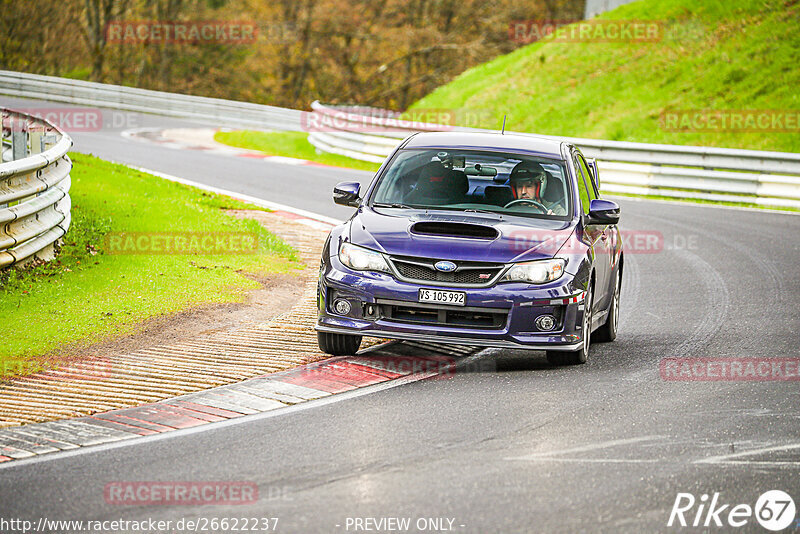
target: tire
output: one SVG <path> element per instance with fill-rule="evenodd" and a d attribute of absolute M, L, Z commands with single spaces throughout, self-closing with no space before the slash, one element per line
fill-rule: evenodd
<path fill-rule="evenodd" d="M 603 342 L 610 342 L 615 340 L 617 336 L 619 313 L 619 303 L 621 288 L 621 281 L 622 271 L 618 270 L 615 283 L 614 294 L 608 316 L 606 322 L 594 332 L 592 341 Z"/>
<path fill-rule="evenodd" d="M 586 291 L 585 303 L 582 328 L 583 342 L 580 349 L 573 351 L 547 351 L 546 356 L 548 361 L 551 365 L 560 366 L 584 364 L 587 360 L 591 339 L 591 325 L 593 294 L 591 282 Z"/>
<path fill-rule="evenodd" d="M 317 332 L 318 344 L 321 351 L 334 356 L 349 355 L 355 355 L 360 346 L 362 336 L 356 335 L 341 334 L 324 332 Z"/>

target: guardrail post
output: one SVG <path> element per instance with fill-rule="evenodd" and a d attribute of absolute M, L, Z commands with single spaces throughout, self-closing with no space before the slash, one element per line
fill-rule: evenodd
<path fill-rule="evenodd" d="M 30 155 L 35 155 L 40 153 L 44 151 L 43 134 L 43 128 L 34 126 L 29 129 L 28 135 L 30 144 Z M 39 195 L 42 193 L 37 193 L 34 197 Z M 23 200 L 25 199 L 21 199 L 20 202 Z"/>
<path fill-rule="evenodd" d="M 42 131 L 34 130 L 29 133 L 30 145 L 30 149 L 31 155 L 38 154 L 44 151 L 44 136 Z"/>
<path fill-rule="evenodd" d="M 12 117 L 10 121 L 11 125 L 12 158 L 14 160 L 24 159 L 28 154 L 28 149 L 27 126 L 26 122 L 20 120 Z"/>
<path fill-rule="evenodd" d="M 50 148 L 55 145 L 58 141 L 58 136 L 51 134 L 45 134 L 42 139 L 43 150 L 46 150 Z"/>

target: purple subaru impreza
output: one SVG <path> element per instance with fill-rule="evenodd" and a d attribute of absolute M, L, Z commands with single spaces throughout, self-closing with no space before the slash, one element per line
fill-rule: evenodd
<path fill-rule="evenodd" d="M 559 365 L 585 363 L 591 341 L 611 341 L 616 338 L 623 267 L 622 244 L 618 229 L 619 205 L 598 198 L 597 168 L 573 144 L 530 136 L 451 132 L 415 134 L 404 140 L 387 159 L 362 197 L 359 183 L 343 182 L 334 188 L 334 202 L 358 208 L 348 221 L 332 229 L 323 249 L 318 288 L 318 341 L 322 351 L 335 355 L 355 354 L 364 335 L 403 340 L 424 340 L 467 345 L 545 350 L 549 362 Z"/>

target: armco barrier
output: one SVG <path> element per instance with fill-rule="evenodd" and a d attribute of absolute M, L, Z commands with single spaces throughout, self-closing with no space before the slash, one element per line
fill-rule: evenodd
<path fill-rule="evenodd" d="M 601 185 L 604 192 L 658 195 L 676 198 L 752 203 L 770 206 L 800 207 L 800 154 L 705 147 L 663 145 L 522 134 L 568 141 L 578 145 L 586 156 L 600 160 Z M 438 125 L 423 125 L 386 116 L 384 112 L 371 114 L 368 109 L 339 108 L 314 102 L 311 109 L 320 117 L 304 120 L 309 126 L 309 141 L 320 150 L 339 154 L 366 161 L 381 162 L 403 138 L 415 131 L 469 131 L 492 132 L 498 131 Z"/>
<path fill-rule="evenodd" d="M 67 232 L 70 222 L 70 199 L 69 195 L 71 162 L 66 154 L 72 144 L 70 137 L 47 121 L 15 111 L 2 109 L 3 160 L 0 164 L 0 268 L 35 258 L 46 260 L 53 258 L 55 243 Z"/>
<path fill-rule="evenodd" d="M 363 107 L 336 108 L 316 102 L 312 104 L 312 113 L 242 102 L 192 96 L 0 70 L 0 94 L 150 113 L 196 121 L 217 126 L 298 131 L 309 131 L 309 141 L 321 151 L 335 153 L 366 161 L 380 163 L 403 138 L 415 131 L 493 131 L 399 121 L 385 112 Z M 579 146 L 586 156 L 600 159 L 601 187 L 606 192 L 661 195 L 669 197 L 742 202 L 771 206 L 800 207 L 800 154 L 705 147 L 665 145 L 545 136 L 538 136 L 566 140 Z M 321 118 L 331 119 L 332 127 L 316 128 L 310 124 Z M 372 127 L 364 129 L 365 120 Z"/>
<path fill-rule="evenodd" d="M 74 104 L 156 114 L 195 121 L 218 126 L 248 127 L 265 129 L 300 130 L 301 111 L 256 104 L 134 88 L 47 76 L 0 70 L 0 94 Z"/>

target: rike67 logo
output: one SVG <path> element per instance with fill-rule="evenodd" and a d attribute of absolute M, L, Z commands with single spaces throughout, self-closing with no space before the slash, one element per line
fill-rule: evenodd
<path fill-rule="evenodd" d="M 753 506 L 744 503 L 734 505 L 721 501 L 719 493 L 714 493 L 709 501 L 709 494 L 703 494 L 698 500 L 692 493 L 678 493 L 670 514 L 667 526 L 692 527 L 741 527 L 749 524 L 753 518 L 764 528 L 770 531 L 779 531 L 787 528 L 794 522 L 796 514 L 796 506 L 791 496 L 780 490 L 769 490 L 760 495 Z"/>

